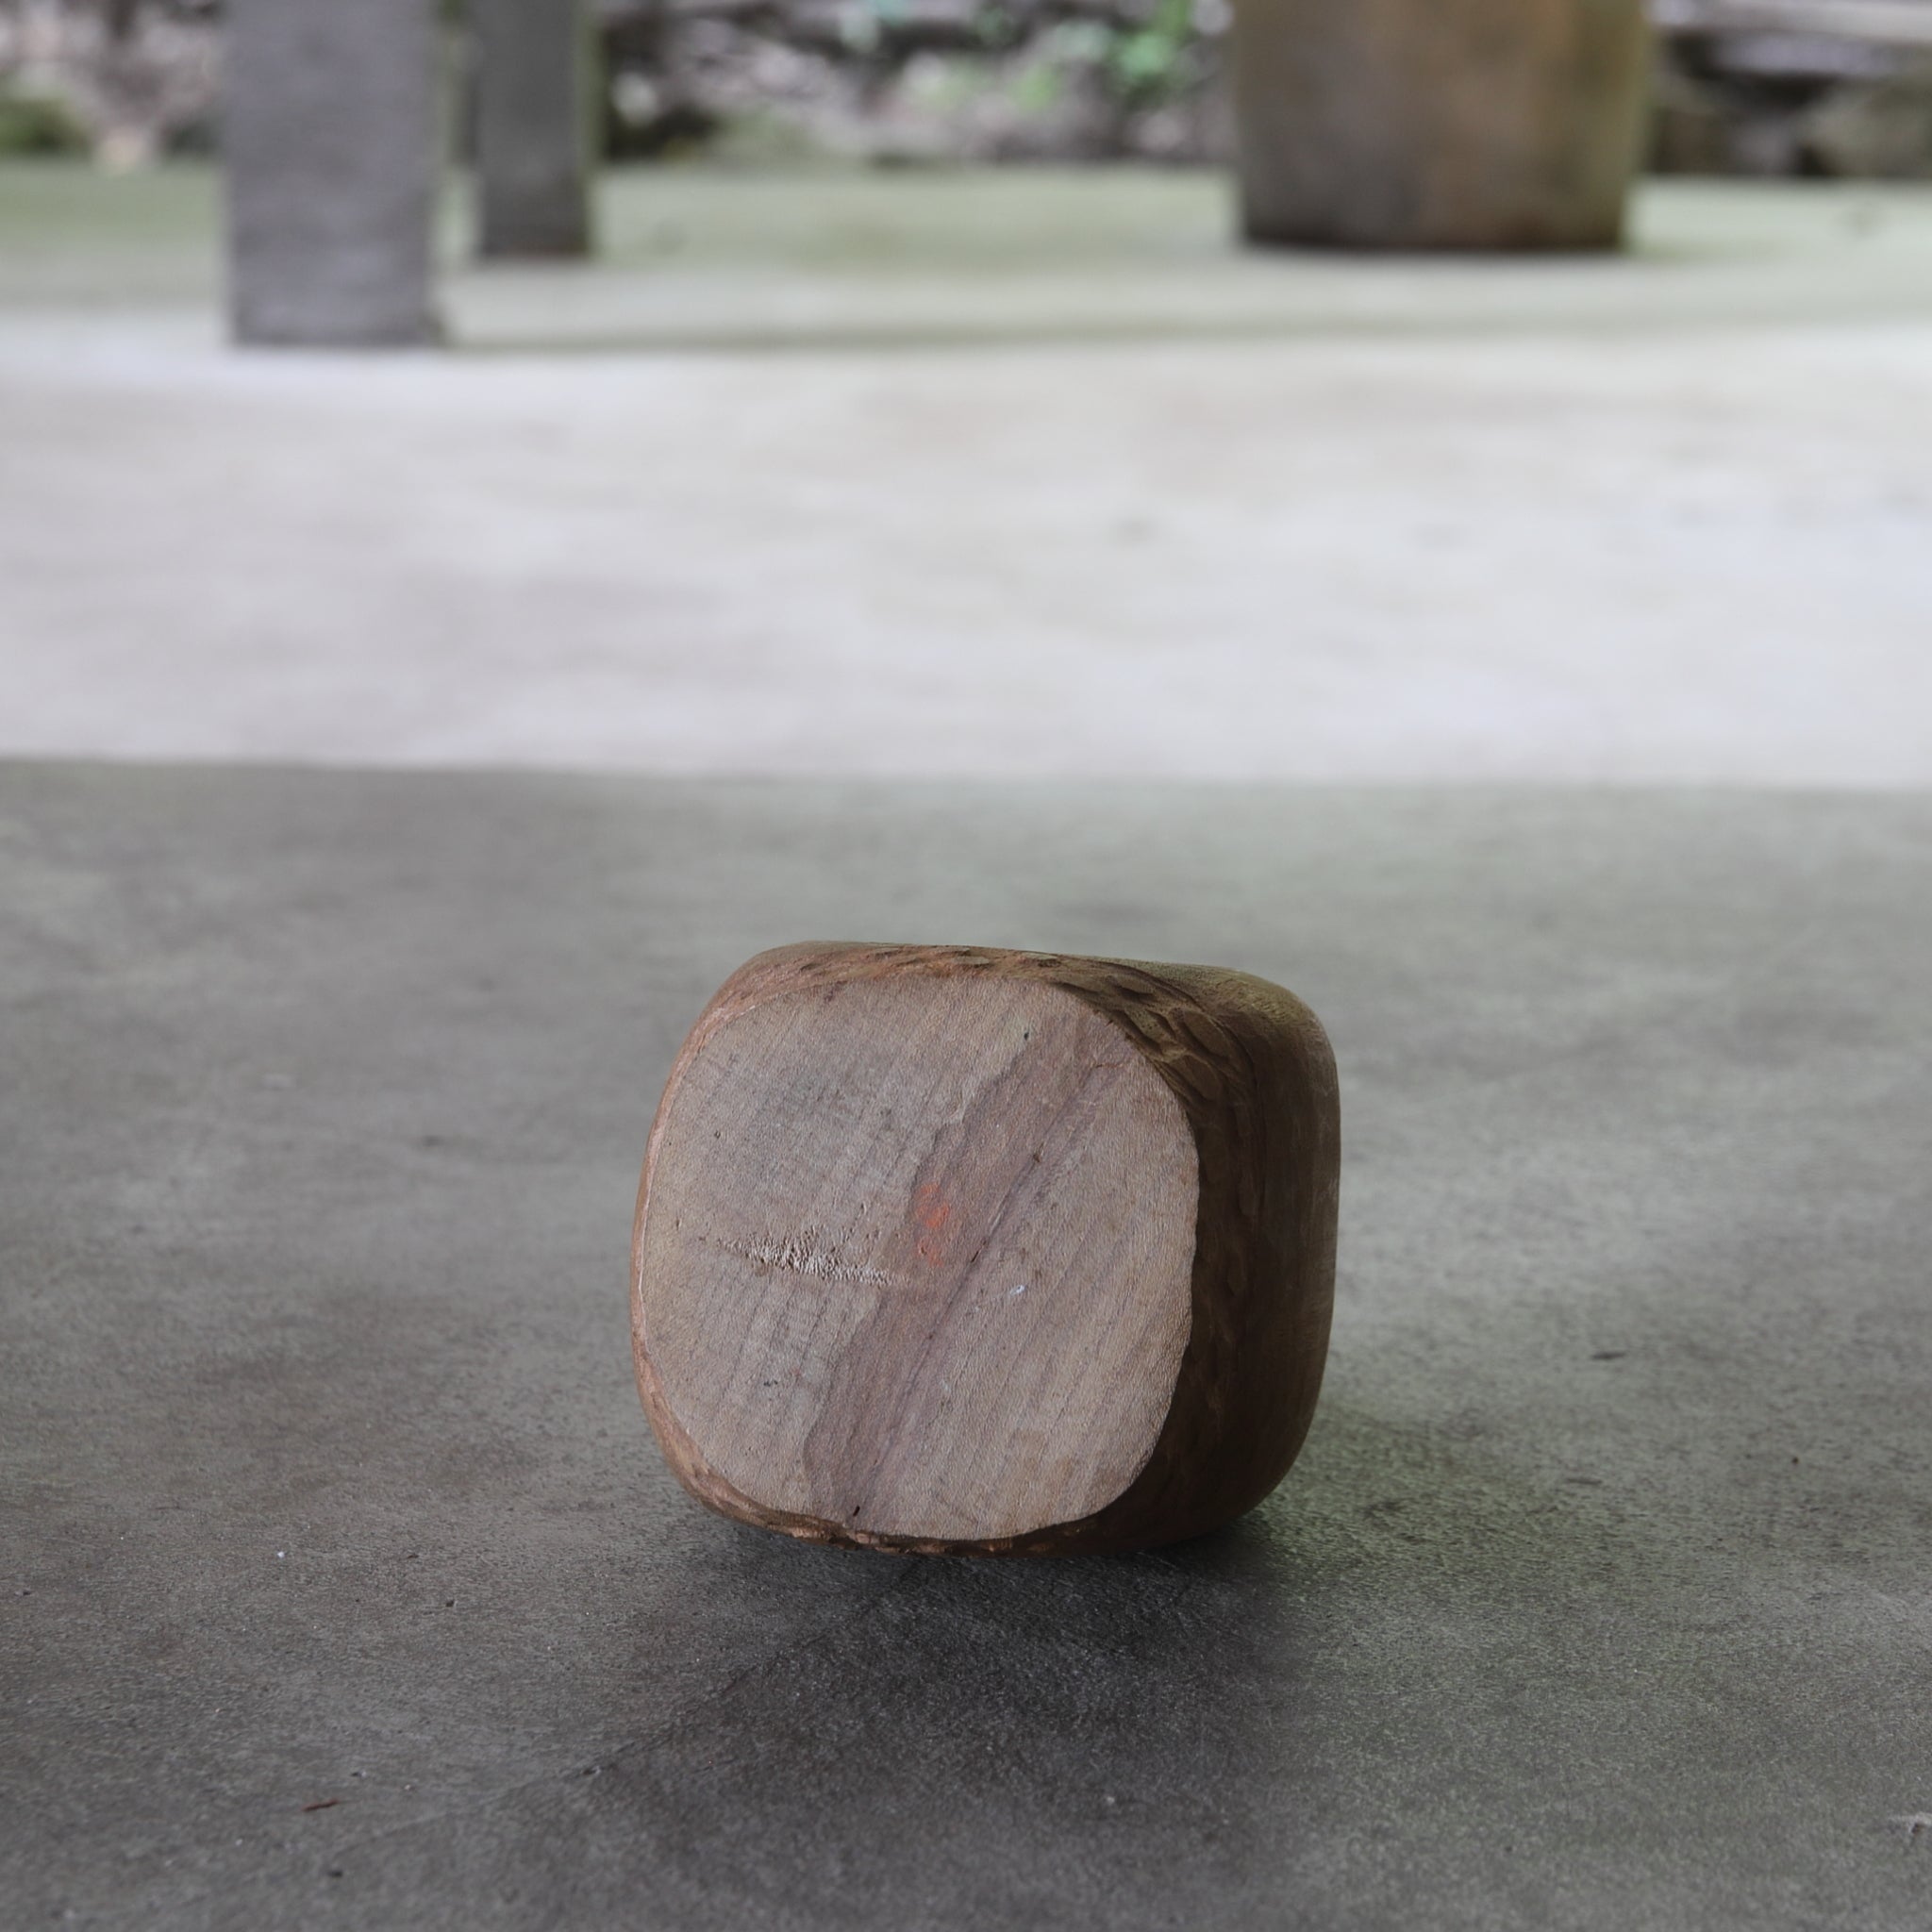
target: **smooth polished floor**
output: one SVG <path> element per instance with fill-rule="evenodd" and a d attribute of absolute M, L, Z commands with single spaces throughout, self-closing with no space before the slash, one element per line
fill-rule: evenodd
<path fill-rule="evenodd" d="M 1932 1920 L 1932 802 L 1922 797 L 764 784 L 16 764 L 0 770 L 0 1353 L 4 1364 L 0 1923 L 117 1927 L 1225 1928 L 1911 1932 Z M 1338 1318 L 1327 1391 L 1302 1461 L 1265 1507 L 1216 1538 L 1136 1558 L 996 1564 L 823 1553 L 709 1518 L 672 1485 L 639 1414 L 627 1357 L 625 1248 L 642 1139 L 673 1049 L 714 982 L 758 947 L 811 935 L 984 941 L 1233 963 L 1293 985 L 1328 1021 L 1341 1065 L 1347 1141 Z"/>
<path fill-rule="evenodd" d="M 222 345 L 213 178 L 204 170 L 127 180 L 22 164 L 0 169 L 0 753 L 758 774 L 1928 786 L 1932 761 L 1932 189 L 1824 185 L 1651 183 L 1625 258 L 1440 261 L 1241 252 L 1223 178 L 1130 170 L 766 176 L 631 169 L 604 184 L 605 253 L 593 266 L 450 273 L 450 351 L 395 357 L 235 354 Z"/>

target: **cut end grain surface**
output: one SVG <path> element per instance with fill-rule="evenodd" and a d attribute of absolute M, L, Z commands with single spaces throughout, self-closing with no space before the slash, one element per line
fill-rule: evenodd
<path fill-rule="evenodd" d="M 1197 1173 L 1192 1136 L 1179 1103 L 1117 1025 L 1063 990 L 1035 979 L 921 975 L 787 989 L 731 1016 L 694 1044 L 665 1100 L 640 1251 L 641 1320 L 664 1402 L 712 1472 L 770 1508 L 873 1536 L 940 1541 L 1014 1537 L 1095 1513 L 1126 1489 L 1148 1460 L 1166 1416 L 1188 1337 Z"/>

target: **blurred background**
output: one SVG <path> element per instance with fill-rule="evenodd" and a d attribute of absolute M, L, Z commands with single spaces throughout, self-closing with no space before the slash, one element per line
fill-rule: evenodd
<path fill-rule="evenodd" d="M 655 0 L 587 10 L 575 0 L 0 0 L 0 1600 L 1 1926 L 218 1927 L 1064 1927 L 1899 1932 L 1932 1927 L 1932 0 Z M 759 949 L 809 936 L 949 941 L 1241 966 L 1307 996 L 1336 1041 L 1346 1126 L 1336 1338 L 1320 1419 L 1288 1490 L 1226 1535 L 1117 1561 L 879 1564 L 703 1520 L 649 1449 L 630 1385 L 623 1257 L 657 1083 L 711 988 Z"/>
<path fill-rule="evenodd" d="M 0 753 L 790 774 L 1909 786 L 1932 775 L 1932 0 L 1654 0 L 1636 110 L 1602 105 L 1612 0 L 1524 5 L 1521 39 L 1559 47 L 1530 76 L 1494 17 L 1464 46 L 1430 9 L 1380 5 L 1386 42 L 1316 58 L 1337 9 L 1304 1 L 1105 0 L 606 0 L 591 14 L 536 0 L 431 9 L 276 0 L 0 0 Z M 1599 153 L 1549 134 L 1610 113 Z M 1481 222 L 1532 175 L 1544 200 Z M 1561 195 L 1597 209 L 1566 230 Z"/>
<path fill-rule="evenodd" d="M 836 158 L 880 163 L 1141 160 L 1206 164 L 1231 160 L 1234 138 L 1222 80 L 1234 0 L 597 0 L 589 25 L 599 59 L 594 139 L 604 159 L 773 163 Z M 1656 0 L 1658 41 L 1648 141 L 1649 166 L 1659 174 L 1844 179 L 1932 177 L 1932 5 L 1908 0 Z M 110 170 L 217 152 L 224 12 L 220 0 L 0 0 L 0 155 L 89 158 Z M 442 19 L 458 94 L 469 45 L 463 8 L 449 5 Z"/>

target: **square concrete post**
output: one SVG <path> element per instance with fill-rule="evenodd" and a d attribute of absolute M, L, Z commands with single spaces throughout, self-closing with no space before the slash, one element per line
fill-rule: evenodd
<path fill-rule="evenodd" d="M 439 35 L 433 0 L 232 0 L 228 14 L 224 146 L 227 185 L 231 320 L 235 338 L 244 343 L 324 346 L 377 346 L 425 342 L 438 335 L 432 294 L 433 228 L 440 138 L 437 93 Z"/>
<path fill-rule="evenodd" d="M 591 246 L 591 78 L 595 69 L 588 20 L 581 0 L 470 0 L 475 63 L 475 165 L 479 252 L 486 257 L 572 257 L 586 254 Z"/>
<path fill-rule="evenodd" d="M 1641 0 L 1236 0 L 1233 59 L 1242 224 L 1250 241 L 1380 249 L 1608 248 L 1620 242 L 1627 192 L 1640 159 L 1647 90 L 1649 36 Z"/>

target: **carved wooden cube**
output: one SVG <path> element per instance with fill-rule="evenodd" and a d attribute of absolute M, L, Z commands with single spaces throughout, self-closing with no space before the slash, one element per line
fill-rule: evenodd
<path fill-rule="evenodd" d="M 649 1141 L 634 1238 L 633 1320 L 639 1387 L 665 1457 L 687 1490 L 724 1514 L 818 1541 L 930 1553 L 1035 1554 L 1135 1548 L 1203 1533 L 1255 1505 L 1282 1478 L 1305 1437 L 1320 1388 L 1332 1303 L 1340 1129 L 1334 1062 L 1320 1023 L 1287 991 L 1238 972 L 967 948 L 810 943 L 754 958 L 715 994 L 675 1062 Z"/>

